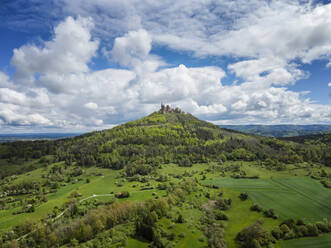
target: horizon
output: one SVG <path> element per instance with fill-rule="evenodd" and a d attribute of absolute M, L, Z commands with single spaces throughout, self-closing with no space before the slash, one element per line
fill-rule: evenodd
<path fill-rule="evenodd" d="M 141 0 L 138 5 L 134 0 L 122 2 L 52 0 L 27 2 L 19 0 L 5 2 L 0 9 L 0 34 L 5 38 L 0 41 L 0 133 L 83 133 L 111 128 L 122 123 L 138 119 L 152 112 L 163 102 L 217 125 L 331 125 L 331 4 L 326 1 L 291 0 L 273 1 L 208 1 L 202 2 L 188 1 L 184 3 L 171 1 L 156 3 Z"/>

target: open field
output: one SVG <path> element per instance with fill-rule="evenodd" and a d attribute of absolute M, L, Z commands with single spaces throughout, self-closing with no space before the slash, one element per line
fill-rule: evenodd
<path fill-rule="evenodd" d="M 331 246 L 331 236 L 329 233 L 328 235 L 324 235 L 319 237 L 313 237 L 297 239 L 293 240 L 281 241 L 280 244 L 282 248 L 330 248 Z"/>
<path fill-rule="evenodd" d="M 214 184 L 226 188 L 231 188 L 241 192 L 248 192 L 250 198 L 254 203 L 259 205 L 264 209 L 274 209 L 276 213 L 281 219 L 292 218 L 298 219 L 301 218 L 308 222 L 323 220 L 325 218 L 331 218 L 331 190 L 325 188 L 318 182 L 309 178 L 301 177 L 292 177 L 290 178 L 256 179 L 241 179 L 223 178 L 213 179 L 205 181 L 206 184 Z"/>
<path fill-rule="evenodd" d="M 238 232 L 240 232 L 243 228 L 248 226 L 254 223 L 258 220 L 263 220 L 263 225 L 267 230 L 271 230 L 274 226 L 279 224 L 280 221 L 269 218 L 264 218 L 263 214 L 251 211 L 250 208 L 252 204 L 252 200 L 241 201 L 239 198 L 239 192 L 235 190 L 231 189 L 223 189 L 225 197 L 231 197 L 233 201 L 232 207 L 227 211 L 227 215 L 230 221 L 228 223 L 225 230 L 225 239 L 229 247 L 236 247 L 235 238 Z"/>

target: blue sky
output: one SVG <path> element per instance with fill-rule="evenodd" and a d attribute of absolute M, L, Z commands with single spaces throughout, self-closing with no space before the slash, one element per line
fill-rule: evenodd
<path fill-rule="evenodd" d="M 331 124 L 331 4 L 327 1 L 306 1 L 284 0 L 280 1 L 240 0 L 202 1 L 190 0 L 182 2 L 170 0 L 157 2 L 132 0 L 96 1 L 80 0 L 24 1 L 3 1 L 0 10 L 0 107 L 0 132 L 75 131 L 86 131 L 108 128 L 128 120 L 136 119 L 157 110 L 161 101 L 183 109 L 201 118 L 218 124 Z"/>

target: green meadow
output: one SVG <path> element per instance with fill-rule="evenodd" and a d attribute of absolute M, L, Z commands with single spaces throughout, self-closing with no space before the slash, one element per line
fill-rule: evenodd
<path fill-rule="evenodd" d="M 206 184 L 212 184 L 226 188 L 234 189 L 240 192 L 247 192 L 252 202 L 259 205 L 264 209 L 274 209 L 276 213 L 281 219 L 294 218 L 299 219 L 301 218 L 308 222 L 323 220 L 325 218 L 331 218 L 331 194 L 330 190 L 325 188 L 318 182 L 312 179 L 305 177 L 277 177 L 279 178 L 261 179 L 247 179 L 217 178 L 205 181 Z"/>
<path fill-rule="evenodd" d="M 313 237 L 297 239 L 284 241 L 281 241 L 280 245 L 284 248 L 330 248 L 331 246 L 331 236 L 329 233 L 328 235 L 324 235 L 319 237 Z"/>

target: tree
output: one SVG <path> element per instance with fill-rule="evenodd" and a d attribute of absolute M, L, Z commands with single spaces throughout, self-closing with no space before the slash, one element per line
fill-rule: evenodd
<path fill-rule="evenodd" d="M 184 219 L 182 215 L 183 214 L 179 214 L 178 218 L 177 219 L 177 223 L 184 223 Z"/>
<path fill-rule="evenodd" d="M 265 246 L 271 243 L 272 239 L 272 238 L 268 232 L 263 227 L 261 222 L 257 220 L 257 222 L 245 228 L 240 232 L 237 234 L 236 239 L 240 246 L 240 247 L 251 248 L 256 248 L 260 247 Z"/>

